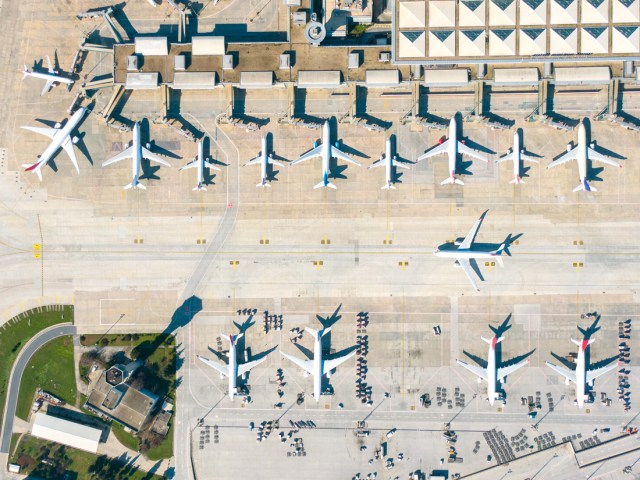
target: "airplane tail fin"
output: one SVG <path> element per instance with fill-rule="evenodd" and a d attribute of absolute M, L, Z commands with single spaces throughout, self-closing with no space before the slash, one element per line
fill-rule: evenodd
<path fill-rule="evenodd" d="M 25 171 L 34 171 L 38 177 L 40 181 L 42 181 L 41 164 L 37 162 L 33 164 L 25 164 L 21 165 L 25 168 Z"/>
<path fill-rule="evenodd" d="M 582 341 L 571 338 L 571 342 L 575 344 L 577 346 L 582 347 L 583 343 Z M 590 345 L 592 342 L 593 344 L 594 339 L 589 339 L 585 341 L 587 341 L 587 345 Z"/>
<path fill-rule="evenodd" d="M 133 181 L 124 187 L 125 190 L 132 189 L 139 189 L 146 190 L 147 188 L 142 184 L 136 180 L 137 181 Z"/>
<path fill-rule="evenodd" d="M 228 341 L 231 346 L 233 344 L 232 340 L 234 340 L 236 341 L 243 337 L 244 333 L 241 332 L 234 336 L 233 335 L 221 334 L 220 333 L 220 337 Z"/>
<path fill-rule="evenodd" d="M 451 176 L 441 182 L 441 185 L 454 184 L 454 183 L 457 185 L 464 185 L 464 182 L 461 180 L 453 176 Z"/>
<path fill-rule="evenodd" d="M 586 179 L 584 179 L 581 184 L 574 188 L 572 192 L 584 191 L 593 192 L 597 192 L 597 189 L 589 184 Z"/>
<path fill-rule="evenodd" d="M 331 182 L 327 182 L 323 181 L 315 185 L 314 188 L 315 189 L 326 187 L 326 188 L 337 189 L 337 187 L 333 184 Z"/>

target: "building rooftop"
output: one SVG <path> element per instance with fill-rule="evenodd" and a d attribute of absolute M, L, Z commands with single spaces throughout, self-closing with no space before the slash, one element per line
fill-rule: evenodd
<path fill-rule="evenodd" d="M 46 414 L 38 411 L 32 429 L 32 435 L 41 438 L 82 450 L 94 453 L 97 453 L 99 442 L 102 434 L 102 430 L 75 422 L 65 419 Z"/>

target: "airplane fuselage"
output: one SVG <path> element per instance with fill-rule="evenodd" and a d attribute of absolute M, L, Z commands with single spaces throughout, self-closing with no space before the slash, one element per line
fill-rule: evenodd
<path fill-rule="evenodd" d="M 522 162 L 521 155 L 522 151 L 520 143 L 520 137 L 518 133 L 514 133 L 513 152 L 514 153 L 513 160 L 513 172 L 515 183 L 518 184 L 520 183 L 521 175 L 520 167 Z"/>
<path fill-rule="evenodd" d="M 578 144 L 576 148 L 578 148 L 577 154 L 577 158 L 578 170 L 581 184 L 584 184 L 587 176 L 587 161 L 588 157 L 587 148 L 588 150 L 586 129 L 585 124 L 581 122 L 578 129 Z"/>
<path fill-rule="evenodd" d="M 317 401 L 319 401 L 321 394 L 321 390 L 323 371 L 323 363 L 322 340 L 322 331 L 319 331 L 314 341 L 314 360 L 313 369 L 314 385 L 313 398 Z"/>
<path fill-rule="evenodd" d="M 393 183 L 392 179 L 393 167 L 393 162 L 392 149 L 391 140 L 388 138 L 386 142 L 385 157 L 386 182 L 389 187 Z"/>
<path fill-rule="evenodd" d="M 38 169 L 45 165 L 62 146 L 67 139 L 68 135 L 70 137 L 72 132 L 81 120 L 86 112 L 85 108 L 79 108 L 68 121 L 63 128 L 57 131 L 51 142 L 42 154 L 36 163 L 27 169 L 28 170 Z"/>
<path fill-rule="evenodd" d="M 496 396 L 497 371 L 496 366 L 496 350 L 497 338 L 494 336 L 491 341 L 488 352 L 487 361 L 487 381 L 488 385 L 487 389 L 488 399 L 491 406 L 493 406 Z"/>
<path fill-rule="evenodd" d="M 261 181 L 263 185 L 267 183 L 268 178 L 267 177 L 268 166 L 269 160 L 267 152 L 267 139 L 265 135 L 262 139 L 261 163 Z"/>
<path fill-rule="evenodd" d="M 454 250 L 437 250 L 433 255 L 440 257 L 458 259 L 489 259 L 498 256 L 498 253 L 495 251 L 487 251 L 467 249 L 456 249 Z"/>
<path fill-rule="evenodd" d="M 326 184 L 328 182 L 328 178 L 330 171 L 330 162 L 332 154 L 332 149 L 330 141 L 330 126 L 328 121 L 326 121 L 323 126 L 322 149 L 322 166 L 323 180 Z"/>
<path fill-rule="evenodd" d="M 235 341 L 235 337 L 230 335 L 230 347 L 228 355 L 228 367 L 229 371 L 227 377 L 228 375 L 228 396 L 232 401 L 237 391 L 237 383 L 238 369 L 236 347 Z"/>
<path fill-rule="evenodd" d="M 585 353 L 588 346 L 588 340 L 583 340 L 578 352 L 576 363 L 575 376 L 576 374 L 576 398 L 578 407 L 580 408 L 584 405 L 586 381 L 586 362 Z"/>
<path fill-rule="evenodd" d="M 140 126 L 138 122 L 135 122 L 133 129 L 132 157 L 131 167 L 132 165 L 132 185 L 135 187 L 139 182 L 139 177 L 141 168 L 142 152 L 142 145 L 140 139 Z"/>
<path fill-rule="evenodd" d="M 28 76 L 58 83 L 73 84 L 74 82 L 73 80 L 53 74 L 32 71 L 30 72 L 24 72 L 24 74 Z"/>
<path fill-rule="evenodd" d="M 453 178 L 455 177 L 456 167 L 456 163 L 458 155 L 457 125 L 457 122 L 455 116 L 453 116 L 450 121 L 449 128 L 449 142 L 447 150 L 449 174 Z"/>
<path fill-rule="evenodd" d="M 198 143 L 198 155 L 197 170 L 198 182 L 197 189 L 199 190 L 203 188 L 204 182 L 204 162 L 205 160 L 204 155 L 203 142 L 201 139 Z"/>

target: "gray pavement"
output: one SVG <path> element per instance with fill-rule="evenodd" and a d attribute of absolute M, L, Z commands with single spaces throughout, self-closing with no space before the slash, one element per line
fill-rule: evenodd
<path fill-rule="evenodd" d="M 49 328 L 39 333 L 30 340 L 21 351 L 13 365 L 8 388 L 2 427 L 2 438 L 0 444 L 0 453 L 9 453 L 12 432 L 20 385 L 24 371 L 30 359 L 36 351 L 50 341 L 61 336 L 72 335 L 76 335 L 76 326 L 68 324 L 61 324 Z"/>

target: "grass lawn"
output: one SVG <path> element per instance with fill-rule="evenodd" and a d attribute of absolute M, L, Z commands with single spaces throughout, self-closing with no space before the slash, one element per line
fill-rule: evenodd
<path fill-rule="evenodd" d="M 132 468 L 116 460 L 67 447 L 30 436 L 25 435 L 19 445 L 15 455 L 11 455 L 11 462 L 22 466 L 21 474 L 30 474 L 35 477 L 46 479 L 58 479 L 63 478 L 65 472 L 75 472 L 78 479 L 100 479 L 104 478 L 138 480 L 162 480 L 160 475 L 150 475 L 146 472 Z M 41 461 L 46 459 L 50 460 L 46 464 Z"/>
<path fill-rule="evenodd" d="M 114 421 L 111 424 L 111 429 L 117 439 L 121 444 L 127 448 L 136 452 L 139 450 L 139 443 L 138 438 L 131 433 L 125 431 L 123 426 Z"/>
<path fill-rule="evenodd" d="M 27 420 L 32 404 L 33 396 L 37 387 L 41 388 L 71 405 L 76 405 L 76 386 L 74 370 L 73 345 L 71 336 L 63 336 L 55 339 L 47 343 L 35 353 L 27 365 L 20 386 L 16 414 L 19 418 Z"/>
<path fill-rule="evenodd" d="M 102 342 L 104 338 L 108 343 L 102 346 L 113 346 L 134 347 L 144 343 L 145 342 L 152 342 L 161 334 L 153 333 L 148 333 L 144 334 L 134 334 L 130 335 L 126 334 L 110 334 L 106 335 L 100 334 L 90 334 L 82 335 L 80 339 L 81 346 L 94 346 L 98 340 Z"/>
<path fill-rule="evenodd" d="M 8 322 L 0 328 L 0 352 L 2 352 L 2 360 L 0 363 L 0 423 L 1 423 L 6 397 L 9 378 L 13 364 L 18 354 L 25 344 L 37 333 L 46 328 L 59 323 L 68 322 L 73 322 L 73 315 L 74 311 L 72 306 L 64 306 L 62 310 L 54 311 L 46 311 L 38 312 L 34 309 L 26 312 L 27 316 L 18 320 L 12 320 Z"/>
<path fill-rule="evenodd" d="M 173 423 L 171 423 L 169 430 L 167 433 L 167 435 L 163 441 L 158 447 L 152 448 L 147 451 L 146 455 L 149 460 L 156 461 L 173 457 Z"/>

